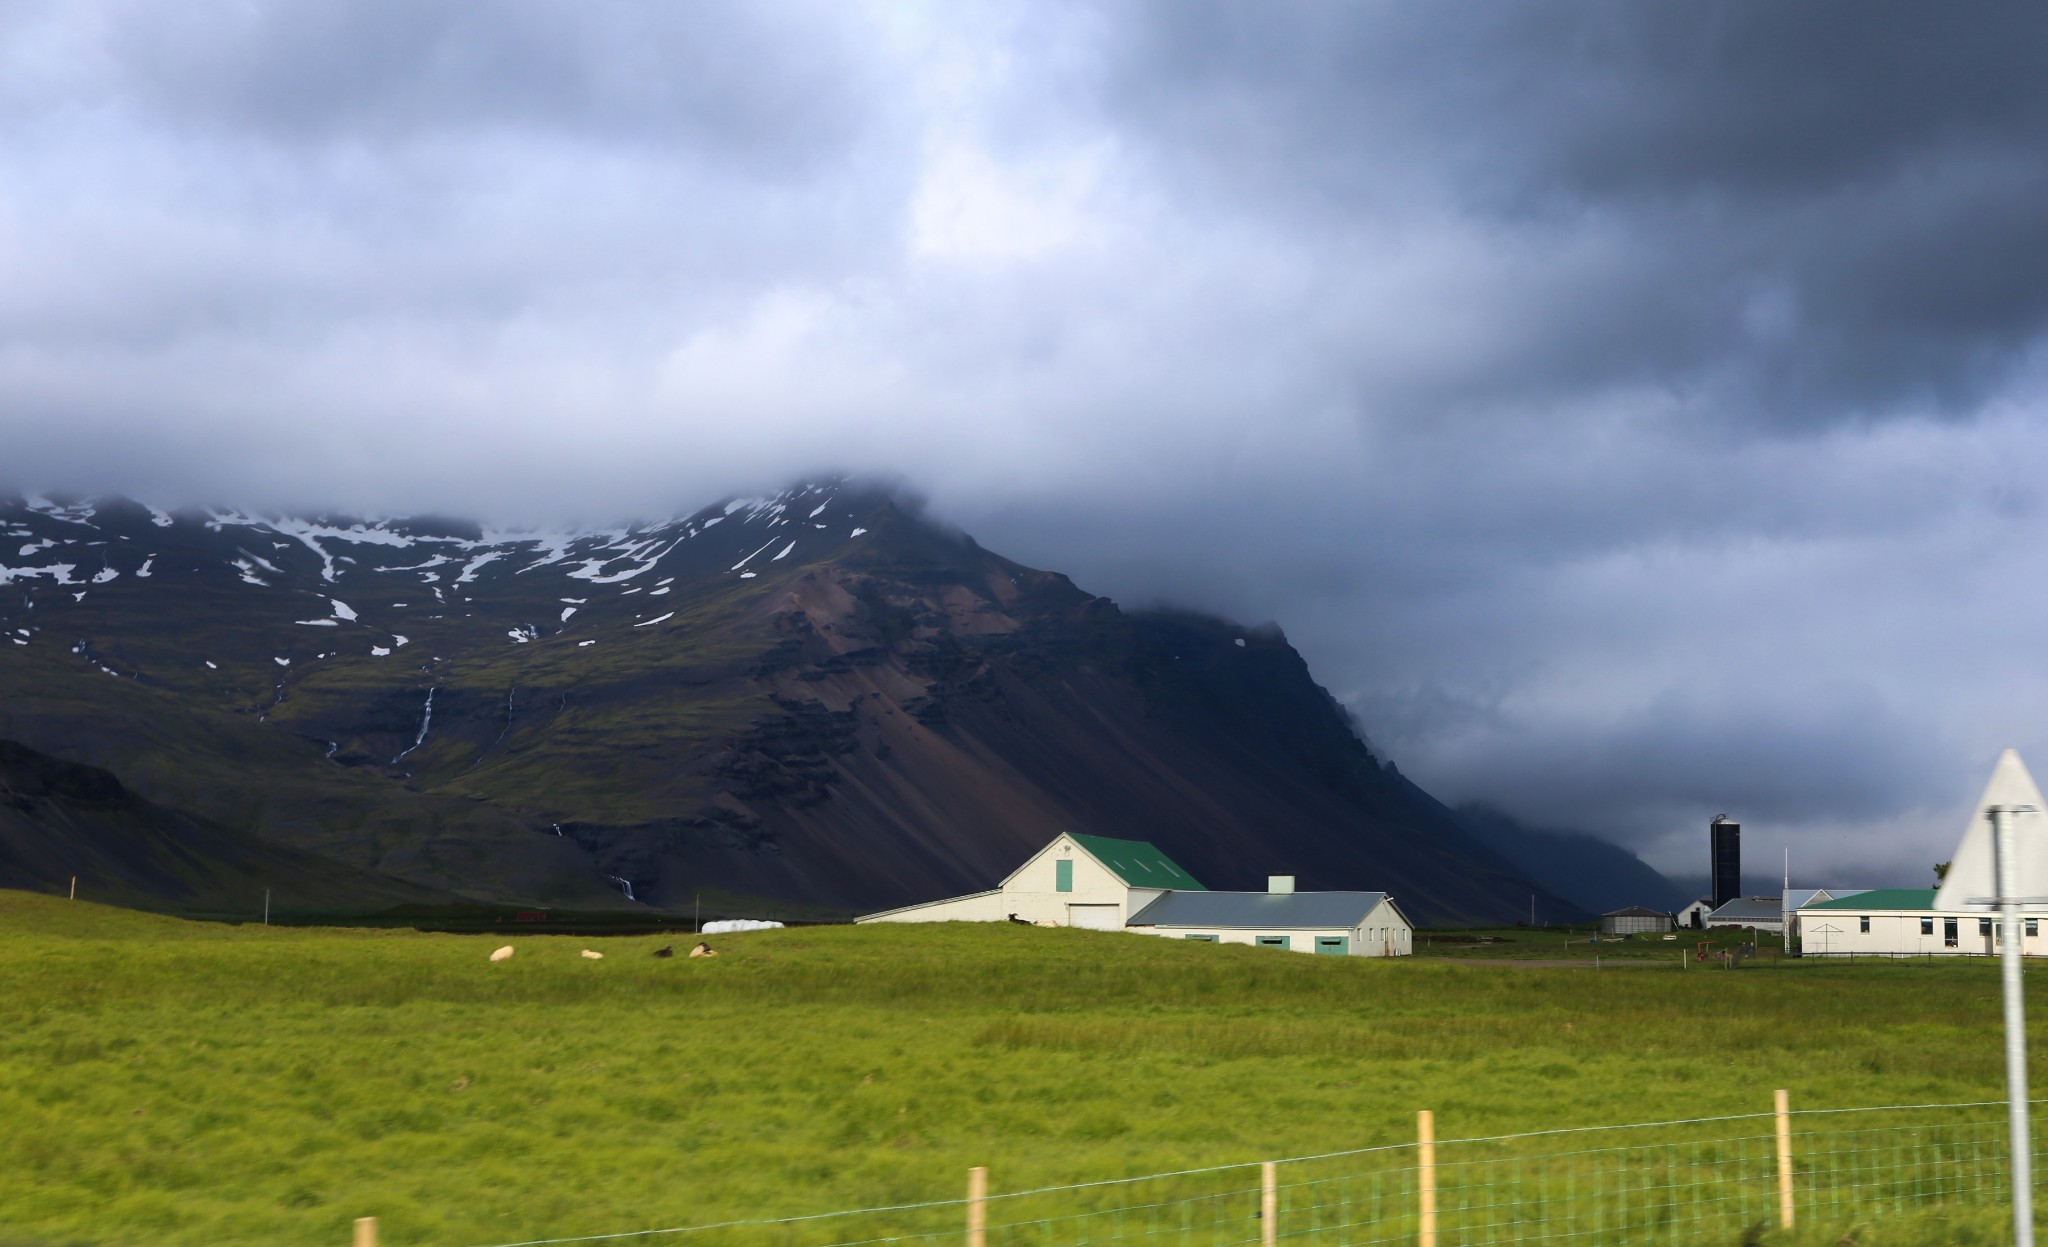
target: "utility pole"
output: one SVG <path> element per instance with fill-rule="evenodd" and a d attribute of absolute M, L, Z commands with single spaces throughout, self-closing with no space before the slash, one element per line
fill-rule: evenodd
<path fill-rule="evenodd" d="M 270 889 L 266 887 L 264 894 L 263 925 L 267 926 L 270 925 Z"/>
<path fill-rule="evenodd" d="M 2029 1111 L 2022 973 L 2022 931 L 2013 828 L 2016 814 L 2040 812 L 2032 806 L 1993 806 L 1986 812 L 1992 824 L 1996 902 L 2003 934 L 2002 972 L 2011 1149 L 2011 1183 L 2015 1247 L 2034 1247 Z"/>

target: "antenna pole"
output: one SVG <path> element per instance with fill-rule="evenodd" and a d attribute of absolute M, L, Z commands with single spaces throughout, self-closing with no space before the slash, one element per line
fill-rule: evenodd
<path fill-rule="evenodd" d="M 2030 1135 L 2022 974 L 2022 932 L 2017 891 L 2013 822 L 2019 808 L 1993 805 L 1987 812 L 1993 828 L 1994 874 L 2003 940 L 2002 972 L 2011 1149 L 2011 1182 L 2015 1247 L 2034 1247 Z"/>

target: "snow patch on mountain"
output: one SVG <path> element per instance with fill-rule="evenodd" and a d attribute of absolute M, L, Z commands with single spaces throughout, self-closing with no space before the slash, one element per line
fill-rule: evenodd
<path fill-rule="evenodd" d="M 46 577 L 50 578 L 58 585 L 70 585 L 76 583 L 69 577 L 76 565 L 67 563 L 35 568 L 10 568 L 0 565 L 0 586 L 19 580 Z"/>

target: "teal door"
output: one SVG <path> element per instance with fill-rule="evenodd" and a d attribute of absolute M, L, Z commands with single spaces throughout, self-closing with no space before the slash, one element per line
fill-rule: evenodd
<path fill-rule="evenodd" d="M 1214 943 L 1218 942 L 1218 936 L 1211 934 L 1186 934 L 1182 938 L 1189 940 Z"/>
<path fill-rule="evenodd" d="M 1291 947 L 1290 937 L 1282 935 L 1283 936 L 1256 936 L 1256 943 L 1260 946 L 1286 949 Z"/>
<path fill-rule="evenodd" d="M 1069 859 L 1061 859 L 1056 862 L 1056 891 L 1063 893 L 1069 893 L 1073 891 L 1073 862 Z"/>
<path fill-rule="evenodd" d="M 1349 941 L 1347 936 L 1317 937 L 1315 951 L 1320 954 L 1348 955 L 1349 949 Z"/>

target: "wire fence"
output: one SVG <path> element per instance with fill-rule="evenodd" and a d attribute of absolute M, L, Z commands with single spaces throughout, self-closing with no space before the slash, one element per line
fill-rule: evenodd
<path fill-rule="evenodd" d="M 988 1191 L 986 1170 L 972 1172 L 963 1198 L 814 1215 L 497 1244 L 491 1247 L 555 1247 L 575 1243 L 659 1244 L 663 1247 L 1145 1247 L 1486 1247 L 1538 1243 L 1563 1247 L 1699 1247 L 1770 1242 L 1858 1243 L 1866 1231 L 1881 1231 L 1882 1242 L 2001 1242 L 2009 1235 L 2009 1163 L 2005 1103 L 1995 1102 L 1793 1111 L 1435 1141 L 1430 1114 L 1421 1114 L 1415 1143 L 1014 1192 Z M 376 1241 L 372 1222 L 358 1225 L 357 1246 Z"/>

